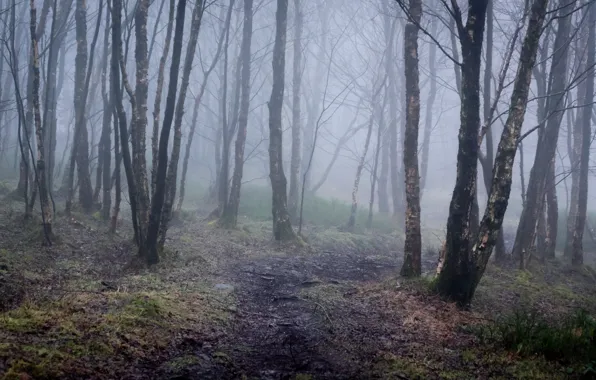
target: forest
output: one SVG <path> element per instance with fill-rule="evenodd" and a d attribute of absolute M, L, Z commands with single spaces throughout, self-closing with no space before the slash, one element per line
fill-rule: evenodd
<path fill-rule="evenodd" d="M 596 164 L 591 154 L 596 128 L 596 0 L 0 0 L 0 380 L 59 379 L 292 379 L 592 379 L 596 377 Z"/>

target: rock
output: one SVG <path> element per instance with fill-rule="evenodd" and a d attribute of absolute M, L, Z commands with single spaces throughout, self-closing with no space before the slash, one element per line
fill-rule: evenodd
<path fill-rule="evenodd" d="M 232 285 L 228 284 L 224 284 L 220 283 L 221 284 L 216 284 L 214 287 L 215 290 L 224 291 L 228 291 L 230 292 L 234 290 L 234 288 Z"/>

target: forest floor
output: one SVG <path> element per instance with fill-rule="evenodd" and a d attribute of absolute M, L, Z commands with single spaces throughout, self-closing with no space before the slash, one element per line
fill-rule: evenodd
<path fill-rule="evenodd" d="M 402 244 L 398 236 L 347 233 L 336 230 L 307 230 L 309 244 L 281 245 L 270 240 L 270 224 L 242 221 L 241 228 L 231 231 L 218 229 L 197 215 L 188 214 L 171 229 L 162 263 L 149 270 L 134 263 L 135 249 L 128 236 L 110 235 L 97 215 L 56 216 L 55 231 L 58 241 L 50 247 L 42 247 L 39 220 L 23 221 L 21 203 L 3 202 L 0 206 L 0 379 L 378 379 L 581 378 L 580 369 L 570 364 L 512 352 L 479 338 L 478 329 L 519 308 L 533 309 L 554 319 L 580 306 L 596 313 L 596 273 L 588 267 L 578 270 L 553 262 L 524 272 L 491 265 L 478 290 L 471 311 L 463 311 L 431 294 L 428 279 L 406 281 L 398 278 L 401 256 L 398 252 Z M 424 270 L 431 273 L 437 260 L 430 250 L 424 257 Z"/>

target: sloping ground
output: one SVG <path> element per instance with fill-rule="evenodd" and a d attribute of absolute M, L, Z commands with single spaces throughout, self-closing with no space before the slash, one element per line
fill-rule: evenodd
<path fill-rule="evenodd" d="M 478 341 L 472 330 L 498 314 L 507 314 L 515 305 L 533 307 L 554 316 L 577 306 L 596 308 L 596 277 L 588 270 L 575 273 L 553 263 L 530 272 L 491 269 L 481 284 L 472 312 L 461 311 L 429 294 L 427 281 L 402 281 L 395 278 L 399 265 L 399 238 L 389 236 L 353 235 L 333 230 L 310 231 L 309 246 L 278 245 L 270 240 L 269 224 L 247 223 L 240 230 L 224 231 L 190 217 L 172 230 L 163 262 L 150 271 L 130 262 L 135 249 L 126 237 L 109 235 L 98 219 L 78 215 L 73 218 L 58 217 L 55 230 L 61 241 L 50 247 L 40 247 L 39 221 L 23 221 L 16 205 L 0 205 L 0 376 L 4 379 L 339 379 L 370 378 L 423 379 L 502 378 L 565 378 L 578 376 L 566 366 L 536 357 L 524 358 Z M 426 257 L 425 270 L 433 270 L 436 258 Z"/>

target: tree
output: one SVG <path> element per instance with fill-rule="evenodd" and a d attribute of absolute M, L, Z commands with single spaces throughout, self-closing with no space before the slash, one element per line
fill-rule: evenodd
<path fill-rule="evenodd" d="M 421 0 L 409 0 L 409 13 L 411 20 L 405 25 L 404 40 L 405 84 L 406 120 L 403 157 L 404 163 L 406 198 L 404 260 L 401 270 L 401 275 L 406 277 L 419 276 L 421 272 L 421 253 L 422 249 L 420 219 L 420 184 L 418 162 L 418 139 L 420 112 L 420 98 L 418 56 L 418 27 L 422 13 L 422 5 Z"/>
<path fill-rule="evenodd" d="M 65 212 L 70 213 L 73 195 L 74 167 L 76 164 L 79 189 L 79 201 L 85 212 L 91 212 L 93 205 L 93 194 L 92 190 L 89 166 L 89 153 L 88 132 L 86 122 L 86 115 L 85 111 L 89 86 L 89 81 L 87 72 L 92 70 L 91 64 L 88 71 L 87 26 L 87 7 L 86 0 L 76 0 L 75 19 L 75 26 L 77 45 L 77 52 L 75 60 L 75 97 L 74 101 L 75 115 L 75 128 L 73 150 L 71 162 L 68 177 L 68 198 Z"/>
<path fill-rule="evenodd" d="M 41 118 L 39 94 L 40 90 L 40 74 L 39 51 L 36 31 L 37 11 L 35 5 L 35 0 L 30 0 L 30 11 L 31 51 L 31 59 L 33 79 L 32 100 L 37 141 L 37 158 L 35 178 L 38 186 L 41 207 L 42 211 L 43 229 L 46 244 L 51 245 L 53 236 L 52 229 L 52 210 L 49 198 L 47 184 L 47 178 L 45 172 L 44 132 Z"/>
<path fill-rule="evenodd" d="M 575 220 L 571 246 L 572 246 L 571 259 L 573 265 L 583 265 L 583 236 L 586 224 L 586 219 L 588 196 L 588 184 L 590 149 L 592 136 L 591 135 L 592 112 L 594 99 L 595 66 L 596 62 L 596 34 L 594 26 L 596 23 L 596 7 L 593 3 L 589 3 L 585 10 L 587 14 L 585 26 L 588 30 L 587 47 L 587 63 L 585 93 L 583 107 L 580 112 L 582 112 L 581 151 L 579 170 L 578 197 L 577 213 Z"/>
<path fill-rule="evenodd" d="M 520 59 L 510 103 L 508 116 L 498 147 L 486 209 L 479 227 L 478 236 L 469 236 L 469 212 L 473 197 L 475 173 L 471 173 L 468 178 L 461 178 L 462 174 L 476 166 L 477 158 L 475 150 L 478 146 L 479 107 L 478 94 L 480 49 L 482 42 L 482 27 L 486 5 L 471 1 L 468 13 L 468 21 L 464 29 L 459 19 L 459 9 L 454 9 L 462 46 L 463 57 L 462 72 L 462 124 L 458 157 L 458 175 L 451 205 L 447 229 L 447 238 L 444 249 L 444 259 L 436 281 L 437 291 L 445 297 L 454 300 L 461 306 L 468 306 L 486 267 L 503 221 L 511 189 L 513 164 L 517 150 L 527 104 L 532 74 L 547 7 L 548 0 L 533 0 L 528 26 L 520 54 Z M 468 118 L 473 114 L 476 119 L 475 127 Z M 465 66 L 472 63 L 472 67 Z"/>
<path fill-rule="evenodd" d="M 282 139 L 282 110 L 284 94 L 284 77 L 287 24 L 288 0 L 277 0 L 275 44 L 274 42 L 272 67 L 273 73 L 273 83 L 271 95 L 268 105 L 269 111 L 269 143 L 270 175 L 272 191 L 273 232 L 275 239 L 279 241 L 290 240 L 295 238 L 287 208 L 286 179 L 283 168 Z"/>
<path fill-rule="evenodd" d="M 293 68 L 292 107 L 292 135 L 290 175 L 289 204 L 289 212 L 292 217 L 296 218 L 298 210 L 299 198 L 301 158 L 301 136 L 302 132 L 301 121 L 301 98 L 302 62 L 302 44 L 303 14 L 301 6 L 301 0 L 294 0 L 294 24 L 295 29 L 293 54 L 294 54 Z"/>
<path fill-rule="evenodd" d="M 150 214 L 146 237 L 146 241 L 140 243 L 140 249 L 145 251 L 146 258 L 149 265 L 155 264 L 159 262 L 159 257 L 157 249 L 158 237 L 162 215 L 162 211 L 165 198 L 167 166 L 168 158 L 168 142 L 174 116 L 176 96 L 184 27 L 186 0 L 178 0 L 172 57 L 172 62 L 170 68 L 170 77 L 166 102 L 166 107 L 164 113 L 164 119 L 161 131 L 159 143 L 158 162 L 156 177 L 156 186 L 155 191 L 152 197 Z"/>
<path fill-rule="evenodd" d="M 191 71 L 193 66 L 193 62 L 202 20 L 204 1 L 197 1 L 193 9 L 190 34 L 190 38 L 187 45 L 187 50 L 184 64 L 180 89 L 176 106 L 174 124 L 174 135 L 172 153 L 170 158 L 166 182 L 165 198 L 162 213 L 162 220 L 160 226 L 160 246 L 164 245 L 169 220 L 171 219 L 172 209 L 176 194 L 176 186 L 179 160 L 182 136 L 182 120 Z"/>
<path fill-rule="evenodd" d="M 523 209 L 518 227 L 512 255 L 519 260 L 520 268 L 525 268 L 530 257 L 531 249 L 535 235 L 535 228 L 542 199 L 545 191 L 547 178 L 554 159 L 558 140 L 560 126 L 564 113 L 564 102 L 566 90 L 566 75 L 568 64 L 568 42 L 571 22 L 569 10 L 576 1 L 560 0 L 558 6 L 559 17 L 558 22 L 558 27 L 553 48 L 554 49 L 549 80 L 550 96 L 547 100 L 546 109 L 551 111 L 543 131 L 539 135 L 537 149 L 533 166 L 528 184 L 525 207 Z"/>
<path fill-rule="evenodd" d="M 243 173 L 244 161 L 244 153 L 246 141 L 250 100 L 251 59 L 251 48 L 253 21 L 253 0 L 244 0 L 244 18 L 243 33 L 241 51 L 242 68 L 241 87 L 242 90 L 240 102 L 239 125 L 235 146 L 235 165 L 229 199 L 221 218 L 223 224 L 229 227 L 235 227 L 237 223 L 238 211 L 240 200 L 240 192 Z"/>

